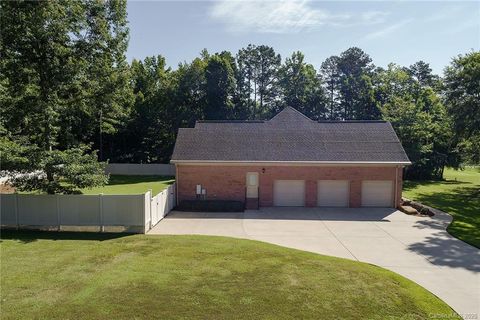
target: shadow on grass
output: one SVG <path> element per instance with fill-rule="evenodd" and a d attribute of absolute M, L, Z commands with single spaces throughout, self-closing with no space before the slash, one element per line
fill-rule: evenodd
<path fill-rule="evenodd" d="M 34 242 L 38 240 L 76 240 L 99 241 L 111 240 L 125 237 L 133 235 L 132 233 L 107 233 L 85 232 L 68 232 L 46 231 L 20 230 L 1 230 L 0 237 L 0 241 L 9 240 L 15 240 L 19 241 L 23 243 L 29 243 Z"/>
<path fill-rule="evenodd" d="M 470 182 L 451 180 L 405 180 L 403 186 L 403 190 L 408 191 L 416 188 L 419 186 L 444 185 L 454 185 L 467 184 L 471 184 Z"/>
<path fill-rule="evenodd" d="M 477 187 L 462 187 L 454 190 L 431 193 L 420 193 L 416 194 L 413 200 L 415 200 L 443 211 L 468 218 L 475 220 L 480 224 L 480 189 Z"/>
<path fill-rule="evenodd" d="M 168 185 L 172 185 L 174 181 L 167 181 L 169 180 L 173 180 L 176 178 L 172 176 L 154 176 L 150 175 L 146 176 L 140 176 L 120 175 L 111 175 L 109 180 L 108 185 L 115 185 L 132 184 L 136 183 L 155 182 L 162 182 Z"/>
<path fill-rule="evenodd" d="M 439 209 L 452 215 L 453 221 L 448 227 L 448 232 L 452 235 L 480 249 L 480 189 L 476 186 L 466 186 L 447 191 L 430 193 L 420 193 L 416 194 L 413 200 L 418 201 L 426 205 Z"/>

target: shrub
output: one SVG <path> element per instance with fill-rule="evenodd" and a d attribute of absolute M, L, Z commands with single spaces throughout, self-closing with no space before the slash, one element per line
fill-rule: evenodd
<path fill-rule="evenodd" d="M 211 212 L 244 212 L 244 203 L 240 201 L 222 200 L 185 200 L 180 202 L 176 209 L 180 211 L 192 211 L 196 212 L 200 211 Z"/>

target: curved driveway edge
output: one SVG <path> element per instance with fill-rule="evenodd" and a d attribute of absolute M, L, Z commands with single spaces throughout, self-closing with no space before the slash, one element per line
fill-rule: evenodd
<path fill-rule="evenodd" d="M 241 213 L 197 213 L 173 211 L 147 234 L 188 234 L 225 236 L 263 241 L 292 248 L 371 263 L 393 271 L 414 281 L 442 299 L 461 315 L 470 319 L 480 319 L 480 250 L 461 241 L 448 234 L 446 229 L 452 218 L 448 214 L 438 211 L 434 217 L 424 217 L 410 216 L 394 209 L 382 208 L 264 208 Z"/>

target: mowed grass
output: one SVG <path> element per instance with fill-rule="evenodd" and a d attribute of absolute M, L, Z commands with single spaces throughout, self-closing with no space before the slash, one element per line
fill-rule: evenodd
<path fill-rule="evenodd" d="M 453 216 L 453 221 L 447 229 L 450 234 L 480 249 L 480 168 L 476 167 L 463 170 L 455 170 L 450 168 L 446 168 L 444 174 L 444 181 L 405 181 L 404 185 L 403 194 L 407 198 L 418 201 L 432 207 L 437 208 L 450 214 Z"/>
<path fill-rule="evenodd" d="M 150 188 L 154 196 L 175 182 L 174 177 L 162 176 L 139 176 L 117 175 L 111 175 L 108 184 L 102 187 L 99 187 L 80 190 L 84 194 L 101 194 L 99 193 L 108 194 L 141 194 L 147 192 Z"/>
<path fill-rule="evenodd" d="M 163 236 L 54 233 L 17 232 L 2 232 L 1 255 L 1 301 L 2 319 L 172 319 L 397 319 L 427 319 L 433 315 L 456 316 L 451 308 L 420 286 L 394 273 L 372 265 L 290 249 L 260 242 L 220 237 L 194 236 Z"/>

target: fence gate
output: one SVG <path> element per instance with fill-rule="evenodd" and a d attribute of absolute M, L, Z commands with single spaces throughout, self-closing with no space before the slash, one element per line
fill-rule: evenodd
<path fill-rule="evenodd" d="M 172 210 L 175 205 L 175 185 L 170 185 L 170 186 L 158 194 L 151 198 L 151 204 L 150 208 L 151 212 L 151 227 L 155 226 L 162 219 Z"/>

